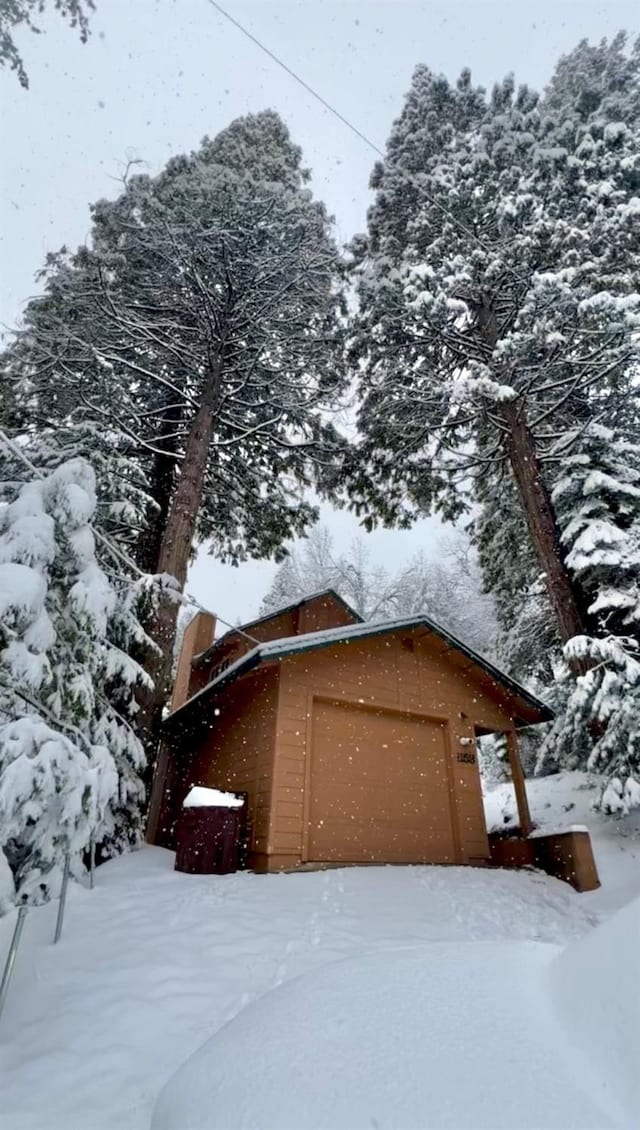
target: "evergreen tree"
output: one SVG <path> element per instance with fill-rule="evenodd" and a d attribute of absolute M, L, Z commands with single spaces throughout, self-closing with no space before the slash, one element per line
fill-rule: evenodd
<path fill-rule="evenodd" d="M 455 89 L 419 67 L 404 112 L 394 127 L 385 159 L 371 178 L 378 197 L 370 213 L 368 238 L 355 248 L 360 310 L 354 325 L 351 352 L 360 367 L 363 398 L 360 423 L 364 438 L 355 483 L 358 509 L 392 522 L 435 507 L 451 518 L 470 504 L 484 476 L 508 466 L 562 641 L 582 633 L 588 621 L 584 593 L 566 565 L 550 495 L 559 434 L 571 434 L 574 423 L 605 414 L 612 423 L 628 413 L 638 310 L 638 228 L 634 221 L 640 157 L 636 105 L 638 58 L 636 51 L 615 74 L 627 87 L 612 103 L 601 97 L 585 114 L 552 112 L 536 95 L 506 79 L 487 100 L 464 73 Z M 620 40 L 604 53 L 626 59 Z"/>
<path fill-rule="evenodd" d="M 82 871 L 82 855 L 93 836 L 107 854 L 139 841 L 144 793 L 141 777 L 145 756 L 132 728 L 135 686 L 147 678 L 129 653 L 134 644 L 141 646 L 147 641 L 136 617 L 137 594 L 128 581 L 108 576 L 98 563 L 91 522 L 96 510 L 95 479 L 89 464 L 77 458 L 61 465 L 55 471 L 12 486 L 5 481 L 5 500 L 0 509 L 0 843 L 14 871 L 18 899 L 45 899 L 55 889 L 66 852 L 71 854 L 74 874 Z"/>
<path fill-rule="evenodd" d="M 148 667 L 157 687 L 139 717 L 153 751 L 173 650 L 177 605 L 194 543 L 207 539 L 218 558 L 234 561 L 280 553 L 284 540 L 302 533 L 316 512 L 303 493 L 313 480 L 321 488 L 331 485 L 342 442 L 326 415 L 342 388 L 341 327 L 343 303 L 338 275 L 339 263 L 325 209 L 311 198 L 300 154 L 276 113 L 267 112 L 237 121 L 191 156 L 174 159 L 157 178 L 134 177 L 118 200 L 95 206 L 92 247 L 52 261 L 47 294 L 28 310 L 24 330 L 5 361 L 10 378 L 49 418 L 80 411 L 84 420 L 128 440 L 150 500 L 145 525 L 135 556 L 146 571 L 170 578 L 149 629 L 161 652 Z"/>
<path fill-rule="evenodd" d="M 363 439 L 353 478 L 356 508 L 370 520 L 405 523 L 434 507 L 450 519 L 479 502 L 476 535 L 487 582 L 497 595 L 504 651 L 511 663 L 544 680 L 559 662 L 569 665 L 561 695 L 556 748 L 582 763 L 591 756 L 606 773 L 634 763 L 635 632 L 628 616 L 630 540 L 605 577 L 605 540 L 619 535 L 597 517 L 598 507 L 613 500 L 581 500 L 575 485 L 554 491 L 574 457 L 600 487 L 610 475 L 603 449 L 584 437 L 604 421 L 620 441 L 638 435 L 637 363 L 640 316 L 640 126 L 640 49 L 619 38 L 594 48 L 585 43 L 560 63 L 544 99 L 506 79 L 486 98 L 464 73 L 455 89 L 421 67 L 372 183 L 378 194 L 370 212 L 368 236 L 353 247 L 360 305 L 353 329 L 350 354 L 359 367 L 363 399 L 360 421 Z M 607 635 L 615 622 L 608 593 L 625 602 L 626 635 Z M 582 558 L 586 543 L 595 551 L 588 563 Z M 616 505 L 617 529 L 623 512 L 620 496 Z"/>
<path fill-rule="evenodd" d="M 473 525 L 473 532 L 484 583 L 494 600 L 498 624 L 495 656 L 502 667 L 537 693 L 544 693 L 554 677 L 554 662 L 560 655 L 560 640 L 548 597 L 513 484 L 505 469 L 500 469 L 494 474 L 485 474 L 476 485 L 480 508 Z"/>
<path fill-rule="evenodd" d="M 553 494 L 569 564 L 591 602 L 589 610 L 598 634 L 578 636 L 564 648 L 566 661 L 574 655 L 586 664 L 586 672 L 573 683 L 567 670 L 560 670 L 560 685 L 567 699 L 541 755 L 541 764 L 549 753 L 569 765 L 584 765 L 619 780 L 622 806 L 638 803 L 640 774 L 640 446 L 626 442 L 602 425 L 591 425 L 580 438 L 580 450 L 566 459 Z"/>
<path fill-rule="evenodd" d="M 562 473 L 555 486 L 552 496 L 566 551 L 567 565 L 578 578 L 590 604 L 589 610 L 602 633 L 638 635 L 640 627 L 640 445 L 628 442 L 603 425 L 595 424 L 588 427 L 577 440 L 580 448 L 563 459 Z"/>

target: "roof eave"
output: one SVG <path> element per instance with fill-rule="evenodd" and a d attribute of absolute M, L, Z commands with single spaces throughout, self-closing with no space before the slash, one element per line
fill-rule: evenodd
<path fill-rule="evenodd" d="M 356 623 L 364 623 L 363 619 L 335 589 L 327 588 L 284 606 L 276 611 L 264 615 L 237 627 L 232 627 L 222 636 L 203 652 L 193 657 L 192 666 L 199 667 L 205 664 L 228 637 L 234 634 L 248 636 L 248 630 L 289 612 L 323 596 L 331 596 L 349 612 L 354 618 Z"/>
<path fill-rule="evenodd" d="M 427 617 L 421 616 L 389 623 L 371 624 L 370 629 L 354 638 L 362 639 L 423 626 L 457 651 L 465 655 L 477 667 L 485 671 L 497 685 L 538 715 L 537 721 L 523 715 L 513 718 L 517 729 L 552 721 L 555 715 L 548 706 L 506 674 L 497 668 Z M 174 720 L 187 718 L 190 707 L 202 698 L 216 694 L 231 682 L 266 662 L 280 660 L 335 644 L 349 642 L 349 626 L 344 626 L 342 639 L 338 634 L 328 642 L 323 633 L 317 633 L 321 638 L 314 641 L 312 632 L 304 646 L 292 644 L 273 654 L 263 654 L 263 650 L 278 641 L 266 641 L 239 659 L 213 681 L 207 685 L 175 711 L 165 721 L 163 729 L 173 728 Z"/>

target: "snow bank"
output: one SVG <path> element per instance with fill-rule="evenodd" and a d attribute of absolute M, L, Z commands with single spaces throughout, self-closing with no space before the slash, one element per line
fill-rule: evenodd
<path fill-rule="evenodd" d="M 205 807 L 209 806 L 233 808 L 238 808 L 242 806 L 244 801 L 233 794 L 202 786 L 193 786 L 183 801 L 183 807 Z"/>
<path fill-rule="evenodd" d="M 549 942 L 549 955 L 594 928 L 594 899 L 599 907 L 609 888 L 581 896 L 566 884 L 537 873 L 456 867 L 359 867 L 295 874 L 184 875 L 174 870 L 174 853 L 147 846 L 97 868 L 94 891 L 70 884 L 62 943 L 52 947 L 57 902 L 30 910 L 0 1028 L 0 1124 L 4 1130 L 147 1130 L 159 1091 L 192 1053 L 256 1000 L 275 1001 L 274 988 L 334 962 L 379 953 L 389 961 L 383 977 L 400 996 L 389 1015 L 396 1028 L 403 998 L 411 1017 L 415 1008 L 404 989 L 398 990 L 393 971 L 402 947 L 422 946 L 437 975 L 442 944 L 455 950 L 456 978 L 462 978 L 461 989 L 433 1007 L 433 1030 L 417 1072 L 429 1111 L 431 1045 L 450 1024 L 457 1033 L 463 1025 L 462 993 L 468 992 L 474 1026 L 482 1010 L 483 1057 L 495 1045 L 497 1065 L 505 1043 L 530 1024 L 529 1014 L 520 1015 L 520 997 L 505 980 L 498 1007 L 491 995 L 495 972 L 484 990 L 477 963 L 478 981 L 469 989 L 464 968 L 483 950 L 521 952 L 517 942 Z M 612 836 L 607 867 L 615 901 L 639 885 L 640 862 L 625 820 L 605 822 Z M 411 1023 L 427 1026 L 432 1004 L 420 977 L 410 990 L 425 1018 Z M 469 1054 L 462 1033 L 460 1054 L 455 1052 L 459 1087 L 478 1051 Z M 16 913 L 0 918 L 0 963 L 8 950 Z M 561 1027 L 530 966 L 536 1008 L 546 1001 L 551 1026 Z M 510 1053 L 495 1092 L 515 1086 Z M 379 992 L 373 1020 L 386 1025 L 388 996 Z M 241 1060 L 248 1064 L 245 1090 L 253 1086 L 252 1065 L 244 1051 Z M 427 1119 L 422 1117 L 402 1129 L 425 1130 Z M 323 1012 L 308 1025 L 321 1028 Z"/>
<path fill-rule="evenodd" d="M 566 772 L 527 780 L 527 788 L 532 818 L 541 833 L 548 834 L 559 828 L 588 827 L 601 884 L 601 889 L 578 896 L 582 905 L 590 911 L 609 913 L 618 910 L 640 896 L 640 808 L 636 807 L 625 814 L 612 817 L 592 808 L 601 799 L 602 781 L 597 775 L 576 771 Z M 517 807 L 512 783 L 507 783 L 486 791 L 484 798 L 486 822 L 489 829 L 507 831 L 518 823 Z"/>
<path fill-rule="evenodd" d="M 639 1125 L 640 1116 L 640 899 L 636 899 L 589 934 L 568 946 L 553 963 L 550 972 L 554 1001 L 571 1040 L 591 1060 L 591 1070 L 604 1070 L 610 1094 L 610 1101 L 626 1112 L 625 1126 Z"/>
<path fill-rule="evenodd" d="M 582 1088 L 573 1066 L 565 1060 L 562 1042 L 544 1010 L 544 976 L 556 948 L 531 943 L 441 945 L 400 948 L 330 964 L 269 993 L 247 1007 L 189 1059 L 162 1090 L 150 1125 L 153 1130 L 294 1130 L 436 1127 L 440 1130 L 513 1130 L 602 1130 L 617 1124 Z"/>

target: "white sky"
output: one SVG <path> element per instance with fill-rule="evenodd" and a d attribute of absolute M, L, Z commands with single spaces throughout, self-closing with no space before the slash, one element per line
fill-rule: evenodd
<path fill-rule="evenodd" d="M 85 47 L 59 17 L 43 19 L 44 36 L 23 32 L 18 36 L 32 84 L 26 93 L 9 72 L 0 73 L 0 135 L 4 160 L 0 181 L 0 322 L 11 327 L 35 287 L 34 276 L 48 250 L 85 241 L 90 227 L 88 204 L 102 196 L 115 196 L 127 157 L 143 158 L 150 173 L 157 172 L 171 155 L 197 147 L 204 134 L 214 135 L 238 115 L 272 106 L 282 114 L 314 173 L 313 186 L 335 216 L 341 240 L 364 228 L 368 179 L 375 155 L 212 7 L 207 0 L 97 0 L 92 37 Z M 222 0 L 223 5 L 382 149 L 417 62 L 453 77 L 469 65 L 476 79 L 488 85 L 509 71 L 536 88 L 545 84 L 557 58 L 583 38 L 598 39 L 625 27 L 632 35 L 640 31 L 640 4 L 625 0 L 461 0 Z M 202 554 L 191 572 L 190 589 L 199 600 L 233 622 L 253 616 L 275 570 L 271 563 L 252 563 L 235 570 L 220 566 Z M 409 533 L 384 531 L 368 536 L 374 558 L 392 568 L 418 549 L 433 547 L 440 524 L 428 519 Z M 340 549 L 359 532 L 354 518 L 324 511 Z"/>

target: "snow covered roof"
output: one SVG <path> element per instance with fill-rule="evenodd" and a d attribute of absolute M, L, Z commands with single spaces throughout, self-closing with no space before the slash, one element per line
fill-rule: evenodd
<path fill-rule="evenodd" d="M 231 628 L 219 638 L 204 652 L 194 657 L 194 661 L 197 666 L 202 666 L 219 648 L 226 641 L 235 634 L 250 635 L 250 630 L 270 620 L 293 611 L 306 604 L 324 597 L 330 597 L 343 606 L 352 616 L 356 623 L 362 623 L 362 618 L 336 590 L 330 587 L 315 591 L 296 601 L 273 610 L 247 623 Z"/>
<path fill-rule="evenodd" d="M 522 700 L 539 714 L 539 722 L 553 719 L 553 711 L 544 703 L 520 684 L 425 615 L 419 615 L 380 622 L 363 622 L 264 642 L 242 656 L 211 680 L 206 686 L 170 715 L 166 722 L 167 726 L 191 707 L 193 703 L 217 690 L 266 661 L 281 659 L 287 656 L 354 640 L 422 627 L 442 639 L 451 649 L 464 655 L 493 679 L 495 683 Z"/>

